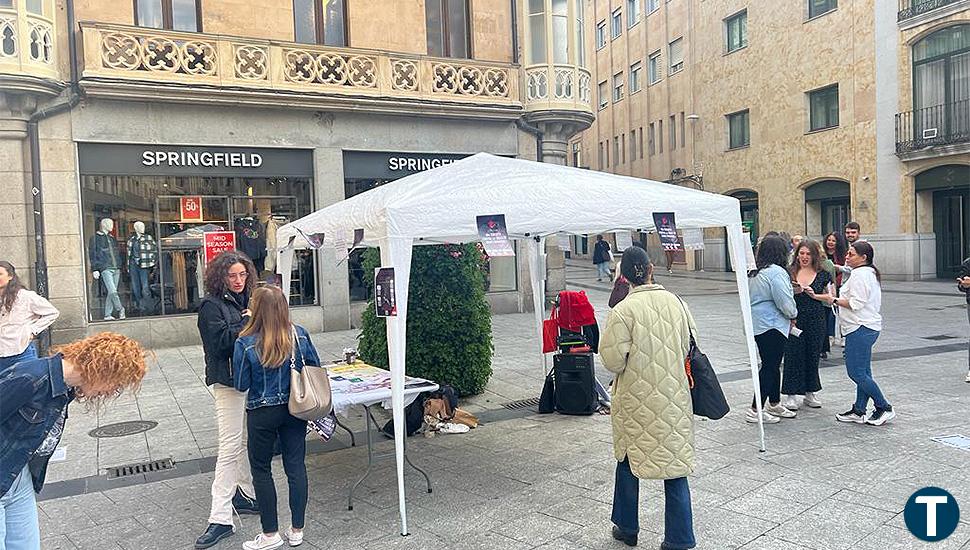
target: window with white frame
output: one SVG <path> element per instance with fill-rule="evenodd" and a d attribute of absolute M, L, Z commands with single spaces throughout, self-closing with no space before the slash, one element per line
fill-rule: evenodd
<path fill-rule="evenodd" d="M 580 67 L 586 67 L 585 45 L 584 34 L 585 25 L 584 6 L 583 8 L 584 0 L 576 0 L 575 4 L 576 8 L 575 19 L 576 17 L 575 32 L 575 46 L 577 54 L 577 65 Z"/>
<path fill-rule="evenodd" d="M 823 15 L 836 9 L 838 4 L 837 0 L 808 0 L 808 15 L 809 19 Z M 919 3 L 914 1 L 914 4 Z"/>
<path fill-rule="evenodd" d="M 596 48 L 599 49 L 605 47 L 606 43 L 606 21 L 604 20 L 597 23 L 596 30 Z"/>
<path fill-rule="evenodd" d="M 617 102 L 621 100 L 623 96 L 624 77 L 622 72 L 613 75 L 613 97 L 612 95 L 613 102 Z"/>
<path fill-rule="evenodd" d="M 559 64 L 564 64 L 576 61 L 569 59 L 568 42 L 568 4 L 567 0 L 552 0 L 552 34 L 553 62 Z"/>
<path fill-rule="evenodd" d="M 646 0 L 646 13 L 649 14 L 659 9 L 660 5 L 660 0 Z"/>
<path fill-rule="evenodd" d="M 622 32 L 622 16 L 621 9 L 617 8 L 612 14 L 611 19 L 611 37 L 614 39 L 618 38 Z"/>
<path fill-rule="evenodd" d="M 604 109 L 609 105 L 608 85 L 607 81 L 603 81 L 598 84 L 599 106 L 598 104 L 600 110 Z"/>
<path fill-rule="evenodd" d="M 642 62 L 638 61 L 630 66 L 630 76 L 629 74 L 630 84 L 629 92 L 631 95 L 641 90 L 642 84 Z"/>
<path fill-rule="evenodd" d="M 627 26 L 630 27 L 634 26 L 639 20 L 640 18 L 639 8 L 641 0 L 627 0 L 626 6 L 627 12 Z"/>
<path fill-rule="evenodd" d="M 529 12 L 528 16 L 529 42 L 530 47 L 529 56 L 529 64 L 535 64 L 547 63 L 547 51 L 546 28 L 545 6 L 543 0 L 529 0 L 528 7 Z"/>
<path fill-rule="evenodd" d="M 657 50 L 648 56 L 648 83 L 653 84 L 661 80 L 661 50 Z"/>
<path fill-rule="evenodd" d="M 726 51 L 729 53 L 743 48 L 747 46 L 747 11 L 744 10 L 726 19 L 725 20 L 726 42 Z"/>
<path fill-rule="evenodd" d="M 684 50 L 683 37 L 676 39 L 669 44 L 669 49 L 668 54 L 669 60 L 670 74 L 676 73 L 684 68 Z"/>

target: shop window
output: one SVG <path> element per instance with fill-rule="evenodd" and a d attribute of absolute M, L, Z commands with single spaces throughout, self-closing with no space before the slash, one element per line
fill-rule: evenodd
<path fill-rule="evenodd" d="M 197 32 L 202 32 L 201 15 L 201 6 L 198 0 L 134 0 L 134 19 L 137 26 L 180 31 Z"/>
<path fill-rule="evenodd" d="M 87 175 L 81 174 L 82 232 L 86 252 L 88 316 L 93 321 L 120 317 L 122 309 L 127 318 L 192 314 L 197 312 L 204 293 L 204 262 L 203 233 L 209 231 L 234 231 L 237 249 L 251 256 L 258 270 L 259 284 L 279 282 L 275 270 L 276 228 L 311 212 L 311 178 L 275 178 L 172 176 L 133 176 Z M 297 251 L 294 258 L 290 304 L 294 306 L 317 304 L 316 253 L 312 251 Z M 99 278 L 92 277 L 97 266 Z"/>
<path fill-rule="evenodd" d="M 319 44 L 342 47 L 348 45 L 346 33 L 346 0 L 293 0 L 294 22 L 294 40 L 300 43 Z"/>
<path fill-rule="evenodd" d="M 443 57 L 462 58 L 470 58 L 471 52 L 469 5 L 467 0 L 425 0 L 428 55 Z"/>

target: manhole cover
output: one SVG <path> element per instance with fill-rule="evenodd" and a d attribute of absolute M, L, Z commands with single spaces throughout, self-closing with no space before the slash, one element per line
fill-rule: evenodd
<path fill-rule="evenodd" d="M 122 437 L 145 432 L 154 428 L 157 426 L 157 422 L 151 421 L 143 421 L 129 421 L 111 424 L 100 427 L 89 432 L 90 436 L 96 438 L 107 438 Z"/>

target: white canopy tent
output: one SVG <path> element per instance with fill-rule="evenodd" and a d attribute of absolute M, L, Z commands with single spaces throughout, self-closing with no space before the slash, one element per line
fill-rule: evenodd
<path fill-rule="evenodd" d="M 545 286 L 545 239 L 558 233 L 584 234 L 626 230 L 654 230 L 653 212 L 674 212 L 678 229 L 724 227 L 727 231 L 732 266 L 746 266 L 747 237 L 742 233 L 739 202 L 734 198 L 647 180 L 481 153 L 454 163 L 411 175 L 329 206 L 278 229 L 277 243 L 291 243 L 279 252 L 278 269 L 283 275 L 284 290 L 288 293 L 294 248 L 308 248 L 306 235 L 325 234 L 324 248 L 351 244 L 355 229 L 363 229 L 363 246 L 380 246 L 382 266 L 395 268 L 398 316 L 387 318 L 387 334 L 391 379 L 401 533 L 407 534 L 404 475 L 405 428 L 403 398 L 406 349 L 407 306 L 412 248 L 415 244 L 461 243 L 479 241 L 476 216 L 504 214 L 510 238 L 520 241 L 519 251 L 527 250 L 535 308 L 537 365 L 546 366 L 541 349 Z M 755 394 L 759 395 L 757 352 L 753 335 L 746 269 L 735 269 Z M 764 428 L 759 425 L 761 446 L 764 450 Z"/>

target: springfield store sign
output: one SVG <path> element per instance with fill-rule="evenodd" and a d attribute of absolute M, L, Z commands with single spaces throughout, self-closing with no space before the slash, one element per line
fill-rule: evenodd
<path fill-rule="evenodd" d="M 343 160 L 344 166 L 344 175 L 346 179 L 377 179 L 392 180 L 416 173 L 453 163 L 470 155 L 464 154 L 438 153 L 431 154 L 423 153 L 409 153 L 345 151 Z"/>
<path fill-rule="evenodd" d="M 81 175 L 133 175 L 202 176 L 287 177 L 313 177 L 312 150 L 229 147 L 209 147 L 96 143 L 78 143 L 78 152 Z"/>

